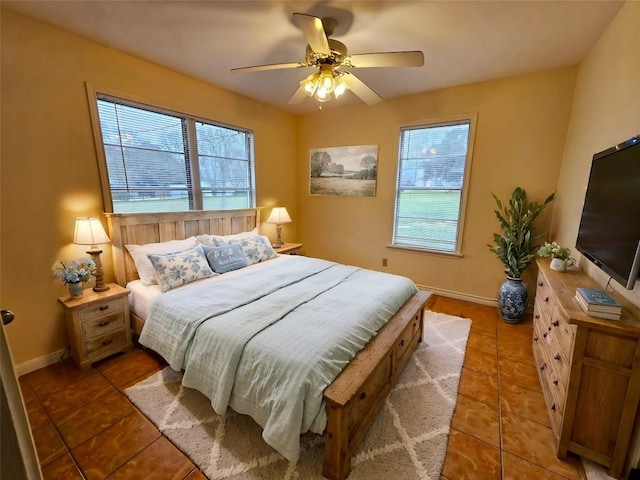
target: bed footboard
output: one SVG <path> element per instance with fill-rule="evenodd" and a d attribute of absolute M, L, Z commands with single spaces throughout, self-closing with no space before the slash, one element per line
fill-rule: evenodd
<path fill-rule="evenodd" d="M 422 338 L 423 328 L 423 312 L 431 293 L 422 291 L 415 294 L 356 356 L 324 392 L 324 397 L 326 401 L 327 427 L 324 434 L 325 444 L 323 475 L 332 480 L 343 480 L 350 474 L 352 457 L 396 381 L 417 343 Z"/>

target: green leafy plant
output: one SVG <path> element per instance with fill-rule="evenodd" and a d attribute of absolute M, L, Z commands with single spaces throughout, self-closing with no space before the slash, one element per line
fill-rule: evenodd
<path fill-rule="evenodd" d="M 545 241 L 545 244 L 538 249 L 537 255 L 541 257 L 549 257 L 561 259 L 566 260 L 570 259 L 571 251 L 569 248 L 561 247 L 555 242 L 550 243 Z"/>
<path fill-rule="evenodd" d="M 501 233 L 494 233 L 494 245 L 488 245 L 490 249 L 504 265 L 507 276 L 513 278 L 520 278 L 522 273 L 535 258 L 535 248 L 532 244 L 532 225 L 534 221 L 542 212 L 546 206 L 554 200 L 555 192 L 548 196 L 543 203 L 529 202 L 525 191 L 516 186 L 508 203 L 503 207 L 502 202 L 492 193 L 498 208 L 495 212 L 501 228 Z"/>

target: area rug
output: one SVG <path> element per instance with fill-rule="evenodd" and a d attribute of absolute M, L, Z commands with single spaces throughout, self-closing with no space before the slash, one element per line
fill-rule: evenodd
<path fill-rule="evenodd" d="M 454 411 L 460 377 L 471 320 L 427 311 L 425 315 L 425 334 L 379 413 L 352 462 L 351 480 L 438 479 L 444 462 L 451 419 Z M 182 374 L 168 367 L 151 377 L 129 388 L 125 392 L 132 402 L 158 427 L 161 432 L 189 457 L 210 480 L 300 479 L 305 480 L 322 479 L 323 439 L 320 435 L 306 434 L 301 437 L 302 452 L 298 463 L 290 463 L 262 440 L 260 428 L 251 418 L 229 411 L 223 416 L 216 415 L 206 397 L 181 385 Z"/>

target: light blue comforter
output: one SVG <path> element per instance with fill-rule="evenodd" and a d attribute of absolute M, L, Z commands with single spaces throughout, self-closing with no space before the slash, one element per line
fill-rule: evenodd
<path fill-rule="evenodd" d="M 245 274 L 221 279 L 213 284 L 197 283 L 159 295 L 154 301 L 140 337 L 140 343 L 160 353 L 174 370 L 184 369 L 183 385 L 200 391 L 209 398 L 215 411 L 222 415 L 229 406 L 239 413 L 248 414 L 262 427 L 265 441 L 288 459 L 294 461 L 298 459 L 300 434 L 309 430 L 321 434 L 327 424 L 322 393 L 354 356 L 416 291 L 415 285 L 407 278 L 338 264 L 322 260 L 297 256 L 256 271 L 247 270 Z"/>

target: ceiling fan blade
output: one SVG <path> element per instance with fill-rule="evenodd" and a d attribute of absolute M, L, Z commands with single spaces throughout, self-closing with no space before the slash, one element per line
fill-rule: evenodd
<path fill-rule="evenodd" d="M 289 62 L 291 63 L 286 63 L 270 64 L 254 66 L 246 67 L 233 68 L 230 72 L 236 73 L 240 73 L 271 70 L 282 69 L 297 68 L 310 66 L 306 63 L 298 62 Z"/>
<path fill-rule="evenodd" d="M 340 78 L 353 93 L 369 105 L 373 105 L 381 101 L 383 99 L 363 82 L 354 75 L 348 72 L 342 72 Z"/>
<path fill-rule="evenodd" d="M 302 85 L 301 85 L 292 96 L 287 103 L 290 104 L 296 104 L 301 103 L 304 99 L 308 97 Z"/>
<path fill-rule="evenodd" d="M 293 19 L 295 23 L 302 31 L 308 44 L 314 52 L 330 56 L 331 52 L 321 19 L 317 17 L 305 14 L 297 13 L 293 13 Z"/>
<path fill-rule="evenodd" d="M 349 66 L 349 62 L 352 67 L 358 68 L 377 67 L 418 67 L 424 65 L 424 54 L 420 51 L 405 51 L 403 52 L 394 52 L 372 53 L 351 55 L 348 62 L 343 66 Z"/>

